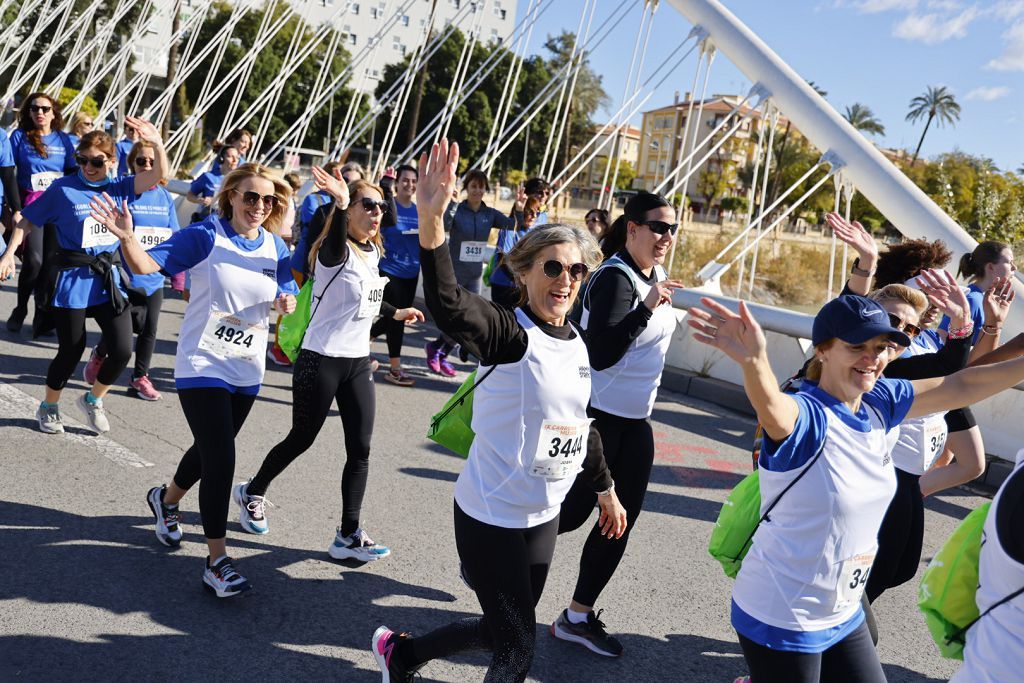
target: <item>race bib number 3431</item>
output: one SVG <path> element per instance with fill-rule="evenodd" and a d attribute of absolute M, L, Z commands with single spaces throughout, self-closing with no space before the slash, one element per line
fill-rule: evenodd
<path fill-rule="evenodd" d="M 460 262 L 467 262 L 478 263 L 484 261 L 485 250 L 487 243 L 483 241 L 466 241 L 461 244 L 460 257 Z"/>

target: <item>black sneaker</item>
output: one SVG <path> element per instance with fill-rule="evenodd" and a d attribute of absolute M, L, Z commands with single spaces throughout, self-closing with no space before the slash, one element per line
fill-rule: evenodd
<path fill-rule="evenodd" d="M 203 582 L 207 588 L 215 593 L 217 597 L 224 598 L 235 596 L 249 592 L 252 588 L 251 584 L 234 569 L 233 560 L 226 556 L 211 567 L 210 558 L 206 558 L 206 568 L 203 575 Z"/>
<path fill-rule="evenodd" d="M 15 307 L 7 321 L 6 326 L 7 331 L 14 333 L 20 332 L 23 326 L 24 320 L 27 314 L 27 310 L 21 310 Z"/>
<path fill-rule="evenodd" d="M 166 486 L 152 487 L 147 493 L 146 500 L 155 518 L 155 533 L 158 540 L 164 545 L 171 547 L 179 547 L 182 536 L 179 525 L 179 509 L 177 505 L 169 506 L 164 504 L 163 499 Z"/>
<path fill-rule="evenodd" d="M 409 633 L 397 633 L 385 626 L 381 626 L 375 632 L 371 640 L 371 648 L 373 655 L 377 662 L 382 675 L 382 683 L 411 683 L 415 675 L 422 665 L 411 668 L 407 668 L 396 651 L 401 642 L 411 637 Z"/>
<path fill-rule="evenodd" d="M 568 620 L 567 609 L 563 611 L 551 626 L 551 632 L 554 637 L 567 641 L 581 644 L 597 654 L 610 657 L 620 657 L 623 652 L 623 647 L 618 640 L 606 632 L 604 623 L 598 619 L 603 610 L 597 612 L 591 611 L 586 622 L 575 624 Z"/>

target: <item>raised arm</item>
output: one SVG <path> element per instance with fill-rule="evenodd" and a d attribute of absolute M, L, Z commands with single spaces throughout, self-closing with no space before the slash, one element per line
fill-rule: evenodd
<path fill-rule="evenodd" d="M 996 278 L 984 294 L 983 301 L 984 322 L 980 334 L 976 335 L 977 342 L 971 352 L 968 361 L 970 365 L 982 364 L 981 359 L 995 352 L 1000 344 L 1001 331 L 1015 296 L 1011 278 Z"/>
<path fill-rule="evenodd" d="M 120 240 L 121 253 L 132 272 L 139 274 L 147 274 L 154 273 L 160 270 L 159 264 L 148 255 L 139 242 L 135 239 L 133 221 L 125 199 L 119 207 L 105 191 L 101 196 L 96 196 L 90 201 L 91 217 L 103 225 Z"/>
<path fill-rule="evenodd" d="M 1013 360 L 982 366 L 969 367 L 947 377 L 912 381 L 915 397 L 907 417 L 918 417 L 937 412 L 947 411 L 976 403 L 1024 381 L 1024 358 L 1018 358 Z"/>
<path fill-rule="evenodd" d="M 847 289 L 854 294 L 865 296 L 871 291 L 873 284 L 873 278 L 878 259 L 878 250 L 876 242 L 869 232 L 858 222 L 847 222 L 839 213 L 831 212 L 826 215 L 826 222 L 838 239 L 853 248 L 858 253 L 856 266 L 847 283 Z"/>
<path fill-rule="evenodd" d="M 136 194 L 141 194 L 153 187 L 165 178 L 169 165 L 167 157 L 159 131 L 152 123 L 144 119 L 135 117 L 126 117 L 125 122 L 139 133 L 141 139 L 152 144 L 155 151 L 155 159 L 153 167 L 135 174 L 134 189 Z"/>

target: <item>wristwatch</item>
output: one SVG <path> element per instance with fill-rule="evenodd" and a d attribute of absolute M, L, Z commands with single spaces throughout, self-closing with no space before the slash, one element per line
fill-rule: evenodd
<path fill-rule="evenodd" d="M 853 262 L 850 274 L 863 277 L 870 277 L 874 275 L 875 271 L 873 270 L 864 270 L 859 267 L 859 256 Z"/>

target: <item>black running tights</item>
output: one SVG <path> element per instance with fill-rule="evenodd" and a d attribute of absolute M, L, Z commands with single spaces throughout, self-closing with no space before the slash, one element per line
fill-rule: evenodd
<path fill-rule="evenodd" d="M 804 653 L 778 650 L 759 645 L 739 634 L 739 639 L 750 674 L 752 683 L 885 683 L 886 678 L 866 624 L 862 622 L 855 630 L 842 640 L 821 653 Z"/>
<path fill-rule="evenodd" d="M 483 612 L 483 617 L 463 619 L 418 637 L 403 641 L 397 653 L 409 667 L 471 649 L 488 649 L 492 651 L 492 659 L 484 680 L 488 683 L 517 683 L 525 680 L 534 657 L 536 623 L 535 608 L 541 596 L 553 556 L 558 526 L 557 518 L 536 527 L 521 529 L 503 528 L 484 523 L 469 516 L 456 503 L 454 515 L 455 538 L 459 556 L 468 579 L 475 591 Z"/>
<path fill-rule="evenodd" d="M 44 255 L 56 245 L 56 233 L 54 227 L 38 226 L 26 235 L 23 248 L 21 270 L 19 274 L 17 297 L 17 309 L 27 314 L 28 302 L 36 292 L 37 288 L 41 291 L 45 284 L 45 276 L 43 272 Z"/>
<path fill-rule="evenodd" d="M 385 272 L 388 281 L 383 293 L 383 301 L 399 309 L 410 307 L 414 303 L 416 289 L 418 282 L 418 275 L 413 278 L 400 278 Z M 405 329 L 405 320 L 396 320 L 391 316 L 381 316 L 371 327 L 370 337 L 378 337 L 383 331 L 386 335 L 389 358 L 400 358 Z"/>
<path fill-rule="evenodd" d="M 897 488 L 884 517 L 878 535 L 878 550 L 864 591 L 872 604 L 883 592 L 912 580 L 920 564 L 923 544 L 924 520 L 923 500 L 919 483 L 920 477 L 896 468 Z"/>
<path fill-rule="evenodd" d="M 615 491 L 627 513 L 628 527 L 620 539 L 609 539 L 601 534 L 599 525 L 595 522 L 585 544 L 580 560 L 580 568 L 573 599 L 583 605 L 594 606 L 600 594 L 610 581 L 622 558 L 631 532 L 635 526 L 641 510 L 650 478 L 654 456 L 654 443 L 650 419 L 621 417 L 590 407 L 588 412 L 601 436 L 606 460 L 615 484 Z M 595 508 L 597 496 L 583 479 L 578 477 L 562 505 L 560 516 L 559 533 L 564 533 L 578 529 L 589 519 Z"/>
<path fill-rule="evenodd" d="M 368 358 L 332 358 L 302 348 L 297 358 L 293 371 L 293 398 L 292 427 L 285 439 L 270 450 L 257 474 L 247 488 L 247 494 L 264 495 L 271 482 L 299 456 L 312 446 L 328 415 L 332 402 L 336 402 L 344 428 L 346 459 L 342 475 L 342 535 L 349 535 L 357 529 L 368 476 L 370 446 L 375 414 L 375 390 Z"/>
<path fill-rule="evenodd" d="M 108 339 L 108 358 L 101 368 L 96 381 L 105 385 L 113 384 L 126 366 L 131 356 L 132 327 L 130 309 L 126 309 L 116 316 L 110 303 L 106 302 L 85 309 L 51 308 L 59 342 L 58 351 L 47 372 L 46 384 L 51 390 L 63 390 L 68 380 L 73 374 L 86 348 L 86 318 L 91 317 L 95 319 L 104 337 Z"/>
<path fill-rule="evenodd" d="M 230 498 L 235 466 L 235 438 L 242 427 L 255 401 L 257 396 L 230 392 L 227 388 L 179 388 L 177 392 L 180 404 L 193 435 L 194 442 L 182 457 L 174 477 L 174 484 L 187 491 L 199 482 L 199 507 L 205 538 L 217 540 L 225 537 Z"/>
<path fill-rule="evenodd" d="M 144 320 L 142 329 L 137 335 L 135 345 L 135 362 L 132 380 L 148 375 L 156 340 L 159 317 L 163 301 L 163 289 L 162 287 L 146 298 Z M 102 358 L 106 357 L 108 352 L 106 338 L 102 336 L 96 348 L 97 355 Z"/>

